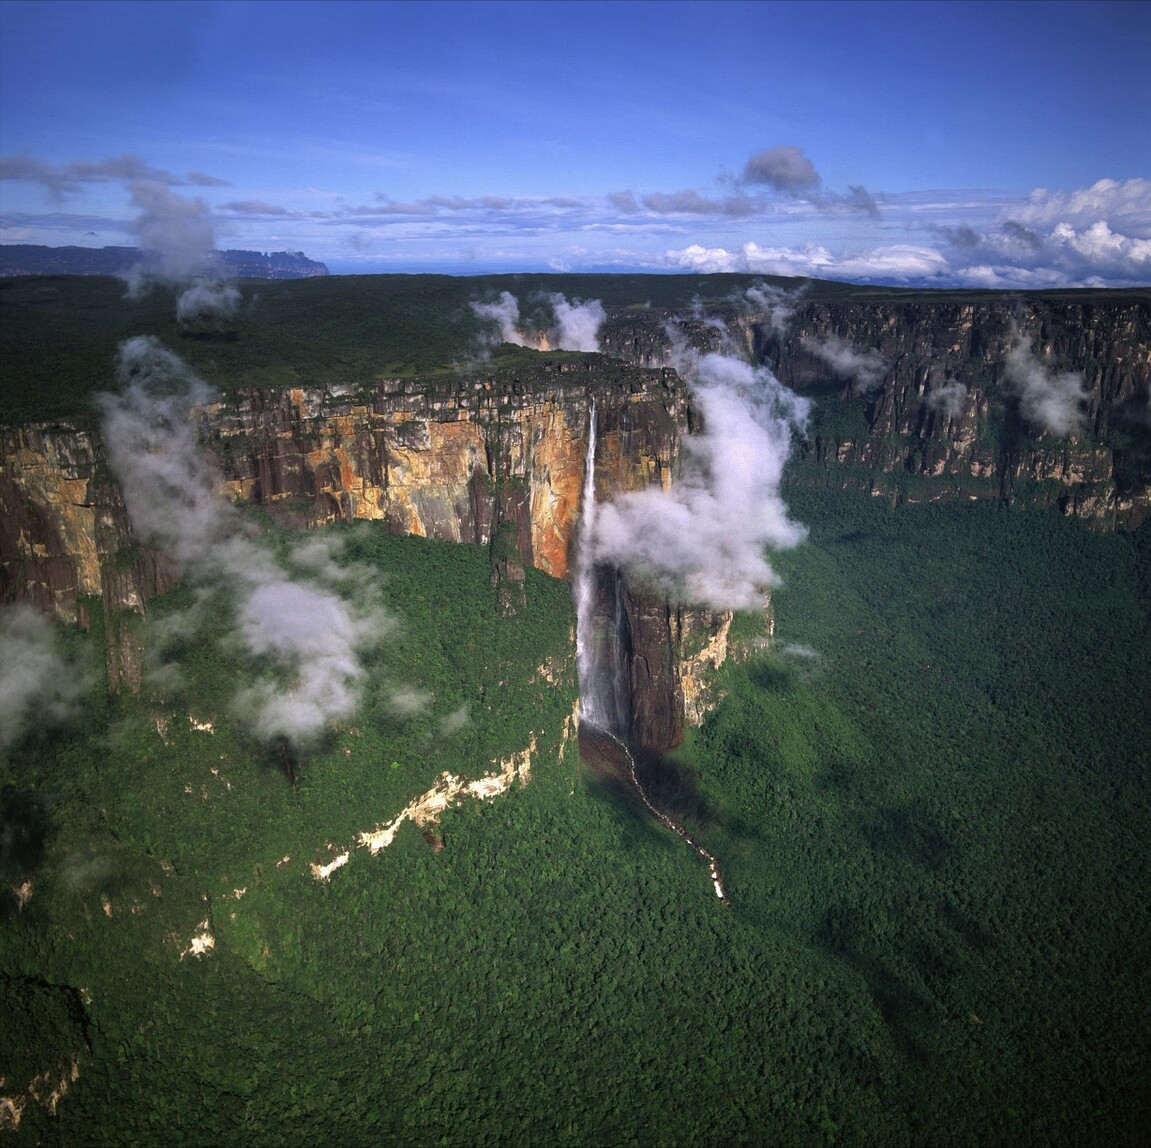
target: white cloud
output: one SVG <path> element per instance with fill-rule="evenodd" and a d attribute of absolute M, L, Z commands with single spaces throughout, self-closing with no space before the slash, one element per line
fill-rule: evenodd
<path fill-rule="evenodd" d="M 695 244 L 682 249 L 666 251 L 665 257 L 667 264 L 687 270 L 706 273 L 723 272 L 738 272 L 800 277 L 825 277 L 847 279 L 877 279 L 908 281 L 932 278 L 947 270 L 947 263 L 940 251 L 924 246 L 899 244 L 836 255 L 829 247 L 816 244 L 806 244 L 799 247 L 763 247 L 749 240 L 738 249 L 708 248 Z"/>
<path fill-rule="evenodd" d="M 1066 437 L 1084 426 L 1086 404 L 1089 397 L 1081 372 L 1053 372 L 1032 353 L 1029 342 L 1023 334 L 1017 333 L 1006 359 L 1006 380 L 1019 398 L 1021 415 L 1034 429 L 1060 437 Z"/>
<path fill-rule="evenodd" d="M 29 606 L 18 604 L 0 609 L 0 647 L 4 652 L 0 664 L 0 753 L 14 744 L 32 727 L 48 728 L 68 719 L 73 713 L 81 696 L 92 684 L 91 677 L 65 656 L 55 626 Z"/>
<path fill-rule="evenodd" d="M 495 303 L 472 302 L 471 306 L 477 316 L 499 326 L 499 341 L 529 348 L 591 352 L 598 351 L 598 333 L 606 317 L 605 309 L 599 300 L 569 302 L 562 293 L 551 294 L 548 298 L 553 317 L 553 325 L 546 330 L 538 330 L 521 321 L 519 300 L 508 291 L 503 291 Z"/>
<path fill-rule="evenodd" d="M 196 408 L 211 399 L 210 391 L 179 358 L 150 337 L 141 336 L 121 345 L 118 372 L 124 393 L 103 396 L 103 433 L 111 466 L 119 480 L 134 528 L 140 540 L 165 545 L 208 595 L 215 589 L 227 589 L 235 603 L 236 622 L 232 638 L 237 647 L 266 667 L 256 682 L 238 687 L 234 703 L 240 717 L 263 739 L 282 737 L 299 746 L 317 738 L 328 722 L 349 716 L 356 706 L 363 675 L 360 653 L 377 644 L 391 624 L 376 602 L 368 577 L 338 566 L 333 541 L 308 538 L 280 562 L 258 544 L 233 507 L 219 494 L 220 478 L 198 442 Z M 207 607 L 201 599 L 198 614 L 182 620 L 185 638 Z M 179 633 L 182 623 L 168 623 L 167 634 Z"/>
<path fill-rule="evenodd" d="M 966 385 L 956 380 L 937 387 L 933 386 L 925 400 L 929 408 L 937 411 L 948 418 L 957 418 L 962 414 L 965 408 L 968 394 L 968 389 Z"/>
<path fill-rule="evenodd" d="M 824 338 L 808 337 L 803 340 L 803 347 L 827 364 L 837 375 L 851 379 L 855 393 L 868 393 L 881 386 L 888 364 L 881 354 L 873 348 L 858 350 L 837 335 L 831 335 Z"/>
<path fill-rule="evenodd" d="M 599 330 L 606 318 L 606 313 L 602 303 L 598 300 L 568 302 L 563 294 L 555 293 L 551 298 L 557 324 L 555 342 L 558 349 L 591 352 L 599 351 Z"/>
<path fill-rule="evenodd" d="M 810 405 L 782 386 L 770 371 L 721 354 L 702 354 L 677 346 L 673 363 L 688 382 L 703 416 L 703 430 L 685 441 L 684 473 L 668 489 L 654 488 L 625 493 L 598 508 L 593 540 L 596 561 L 611 562 L 661 587 L 675 599 L 720 609 L 761 607 L 765 588 L 778 582 L 764 548 L 792 548 L 806 537 L 805 528 L 791 520 L 778 490 L 790 448 L 792 429 L 804 425 Z"/>

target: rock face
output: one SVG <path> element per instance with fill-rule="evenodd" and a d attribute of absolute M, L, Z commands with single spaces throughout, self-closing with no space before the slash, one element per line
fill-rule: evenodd
<path fill-rule="evenodd" d="M 793 299 L 783 305 L 731 304 L 678 325 L 697 348 L 734 350 L 770 366 L 783 383 L 818 400 L 801 468 L 805 480 L 867 489 L 896 498 L 990 497 L 1046 503 L 1113 528 L 1136 528 L 1151 510 L 1151 302 L 1131 297 L 929 297 L 887 292 L 878 301 Z M 610 314 L 600 339 L 606 354 L 527 356 L 515 367 L 418 380 L 379 380 L 352 393 L 320 389 L 236 390 L 201 412 L 200 438 L 216 459 L 226 496 L 259 506 L 284 524 L 306 527 L 337 521 L 371 521 L 390 531 L 490 545 L 503 609 L 515 611 L 527 565 L 566 579 L 578 523 L 592 400 L 597 412 L 596 499 L 674 481 L 684 438 L 699 421 L 683 381 L 669 367 L 669 313 L 631 309 Z M 112 688 L 139 680 L 140 656 L 135 623 L 151 597 L 180 575 L 167 558 L 137 543 L 97 435 L 56 425 L 0 429 L 0 598 L 29 601 L 60 619 L 86 624 L 95 605 L 104 611 Z M 661 750 L 681 739 L 685 720 L 699 721 L 708 704 L 707 670 L 725 660 L 728 617 L 674 606 L 609 571 L 599 571 L 598 599 L 602 625 L 615 633 L 620 721 L 640 748 Z M 1007 362 L 1020 341 L 1045 371 L 1080 373 L 1086 398 L 1081 426 L 1065 437 L 1037 433 L 1026 421 Z M 860 361 L 872 364 L 861 384 Z"/>
<path fill-rule="evenodd" d="M 592 400 L 596 403 L 599 428 L 596 473 L 597 497 L 671 482 L 688 420 L 687 391 L 673 370 L 630 367 L 597 355 L 543 359 L 518 373 L 455 378 L 439 384 L 392 381 L 351 396 L 303 389 L 239 391 L 201 410 L 200 439 L 217 461 L 224 497 L 258 505 L 286 525 L 310 527 L 336 521 L 374 521 L 391 532 L 490 545 L 504 609 L 514 610 L 527 564 L 567 579 L 583 486 Z M 91 601 L 100 599 L 109 636 L 109 675 L 113 688 L 139 681 L 140 654 L 133 624 L 152 595 L 172 585 L 180 573 L 163 555 L 137 543 L 98 436 L 69 429 L 32 426 L 5 430 L 0 478 L 0 586 L 5 600 L 25 599 L 63 621 L 87 624 Z M 626 595 L 631 622 L 626 677 L 635 681 L 634 728 L 636 736 L 668 744 L 682 736 L 684 700 L 674 635 L 665 622 L 666 604 L 631 587 Z"/>
<path fill-rule="evenodd" d="M 1124 293 L 1114 301 L 1104 292 L 1012 297 L 989 292 L 955 299 L 893 292 L 878 300 L 806 301 L 801 295 L 770 308 L 733 305 L 717 311 L 735 348 L 770 367 L 787 387 L 819 400 L 810 438 L 800 452 L 820 467 L 826 485 L 854 486 L 909 499 L 972 497 L 1022 498 L 1096 521 L 1107 528 L 1136 529 L 1151 513 L 1151 299 Z M 1068 435 L 1043 432 L 1026 420 L 1021 403 L 1022 384 L 1008 371 L 1009 354 L 1017 344 L 1026 348 L 1038 374 L 1078 376 L 1085 396 L 1081 423 Z M 611 317 L 603 346 L 627 360 L 652 366 L 666 361 L 668 313 L 634 311 Z M 717 347 L 723 336 L 698 317 L 679 326 L 694 345 Z"/>
<path fill-rule="evenodd" d="M 60 620 L 89 626 L 91 606 L 101 608 L 108 636 L 108 680 L 112 690 L 139 682 L 142 651 L 133 621 L 141 614 L 149 597 L 173 585 L 179 573 L 165 555 L 136 544 L 120 490 L 103 461 L 102 445 L 89 434 L 68 429 L 30 426 L 0 429 L 0 602 L 24 600 Z"/>

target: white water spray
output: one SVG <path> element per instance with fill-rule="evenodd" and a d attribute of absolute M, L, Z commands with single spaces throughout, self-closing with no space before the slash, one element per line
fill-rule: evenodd
<path fill-rule="evenodd" d="M 595 609 L 594 555 L 595 502 L 595 459 L 597 432 L 595 401 L 593 397 L 590 407 L 588 441 L 580 514 L 579 543 L 575 572 L 575 593 L 577 613 L 577 661 L 580 691 L 581 720 L 601 728 L 605 719 L 596 703 Z"/>

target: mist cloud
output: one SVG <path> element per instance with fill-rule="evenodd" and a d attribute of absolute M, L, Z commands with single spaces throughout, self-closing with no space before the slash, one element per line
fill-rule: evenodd
<path fill-rule="evenodd" d="M 703 415 L 703 431 L 686 439 L 683 475 L 667 490 L 655 488 L 625 493 L 597 509 L 594 545 L 595 560 L 613 563 L 665 590 L 674 599 L 722 609 L 762 607 L 764 590 L 778 580 L 765 554 L 765 548 L 788 549 L 805 538 L 807 530 L 790 519 L 778 489 L 790 448 L 792 431 L 805 425 L 810 404 L 782 386 L 770 371 L 722 354 L 700 354 L 678 345 L 673 362 L 688 383 Z"/>
<path fill-rule="evenodd" d="M 519 301 L 509 292 L 503 291 L 495 303 L 472 302 L 471 306 L 476 316 L 498 325 L 500 341 L 530 348 L 593 352 L 599 349 L 598 331 L 607 317 L 600 300 L 576 300 L 569 302 L 562 293 L 554 293 L 548 297 L 554 324 L 545 330 L 536 330 L 521 322 Z"/>
<path fill-rule="evenodd" d="M 1006 361 L 1006 380 L 1019 399 L 1020 413 L 1033 429 L 1064 438 L 1085 426 L 1088 395 L 1081 372 L 1053 372 L 1032 353 L 1029 341 L 1022 333 L 1017 332 Z"/>
<path fill-rule="evenodd" d="M 199 198 L 189 199 L 174 192 L 164 183 L 156 180 L 136 180 L 130 184 L 131 203 L 139 210 L 134 226 L 140 248 L 145 260 L 144 272 L 147 276 L 169 282 L 182 282 L 211 271 L 215 257 L 215 228 L 211 212 L 206 203 Z"/>
<path fill-rule="evenodd" d="M 568 302 L 564 295 L 557 293 L 550 296 L 556 319 L 556 344 L 558 349 L 588 352 L 599 351 L 599 330 L 606 318 L 605 309 L 599 300 Z"/>
<path fill-rule="evenodd" d="M 788 292 L 760 281 L 747 288 L 743 294 L 743 301 L 753 309 L 771 332 L 781 334 L 786 332 L 798 301 L 800 292 Z"/>
<path fill-rule="evenodd" d="M 231 317 L 239 308 L 241 297 L 238 287 L 233 283 L 222 280 L 197 279 L 177 297 L 176 320 L 183 326 L 199 326 L 221 318 Z"/>
<path fill-rule="evenodd" d="M 317 537 L 304 540 L 280 560 L 263 548 L 232 506 L 219 495 L 220 478 L 197 440 L 197 408 L 211 399 L 210 389 L 177 357 L 152 338 L 141 336 L 121 344 L 118 368 L 123 394 L 103 397 L 103 429 L 110 465 L 118 478 L 137 537 L 167 547 L 201 590 L 200 611 L 231 601 L 236 623 L 228 642 L 259 667 L 256 680 L 239 686 L 233 700 L 238 715 L 261 739 L 283 738 L 300 747 L 318 738 L 329 722 L 348 717 L 357 706 L 364 673 L 359 655 L 377 644 L 391 624 L 376 601 L 366 573 L 337 563 L 339 542 Z M 168 636 L 194 631 L 199 621 L 195 615 L 166 625 Z"/>
<path fill-rule="evenodd" d="M 803 341 L 803 347 L 826 363 L 836 375 L 852 380 L 852 388 L 856 393 L 867 394 L 881 386 L 888 363 L 876 349 L 857 350 L 840 337 L 832 335 L 824 338 L 807 337 Z"/>
<path fill-rule="evenodd" d="M 474 301 L 471 305 L 474 313 L 480 318 L 498 324 L 500 341 L 520 346 L 537 346 L 535 342 L 529 342 L 525 335 L 518 330 L 519 316 L 519 302 L 509 291 L 502 291 L 496 303 L 479 303 Z"/>
<path fill-rule="evenodd" d="M 968 393 L 967 385 L 957 381 L 953 381 L 932 389 L 925 400 L 929 408 L 934 410 L 949 418 L 958 418 L 965 409 Z"/>
<path fill-rule="evenodd" d="M 18 604 L 0 609 L 0 647 L 4 651 L 0 666 L 0 752 L 5 751 L 23 737 L 30 727 L 47 728 L 68 720 L 74 713 L 80 698 L 93 684 L 91 677 L 64 655 L 55 626 L 30 606 Z"/>

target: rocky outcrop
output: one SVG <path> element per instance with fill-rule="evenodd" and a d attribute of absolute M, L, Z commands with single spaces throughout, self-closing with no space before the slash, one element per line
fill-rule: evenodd
<path fill-rule="evenodd" d="M 805 298 L 725 305 L 677 322 L 679 334 L 700 349 L 736 351 L 771 366 L 783 383 L 817 400 L 807 440 L 799 449 L 804 480 L 861 487 L 897 498 L 990 497 L 1046 503 L 1110 526 L 1135 528 L 1151 509 L 1151 303 L 1130 293 L 1014 298 L 987 293 L 957 296 L 883 292 L 876 298 Z M 513 612 L 522 598 L 526 566 L 567 578 L 580 507 L 592 400 L 597 411 L 596 499 L 674 481 L 684 436 L 698 424 L 686 387 L 669 365 L 671 312 L 631 308 L 610 314 L 601 336 L 605 354 L 523 354 L 510 365 L 407 380 L 377 380 L 356 389 L 236 389 L 200 412 L 200 438 L 216 459 L 227 497 L 261 507 L 284 524 L 306 527 L 337 521 L 371 521 L 390 531 L 489 545 L 501 609 Z M 113 688 L 139 679 L 140 651 L 134 623 L 151 597 L 179 576 L 169 559 L 137 543 L 97 435 L 62 426 L 27 426 L 0 430 L 0 596 L 28 600 L 61 619 L 87 624 L 94 605 L 102 608 Z M 726 658 L 727 617 L 679 608 L 604 570 L 598 596 L 603 624 L 618 635 L 620 721 L 640 747 L 661 749 L 681 739 L 684 720 L 699 720 L 709 704 L 708 671 Z M 1083 425 L 1067 437 L 1038 434 L 1026 423 L 1006 361 L 1019 339 L 1048 371 L 1080 373 L 1087 397 Z M 857 370 L 861 357 L 872 365 L 866 378 Z"/>
<path fill-rule="evenodd" d="M 201 441 L 217 460 L 223 495 L 237 502 L 255 504 L 288 526 L 309 527 L 336 521 L 372 521 L 391 532 L 490 545 L 501 607 L 512 612 L 522 598 L 525 566 L 532 565 L 559 579 L 568 577 L 573 535 L 579 519 L 592 401 L 598 417 L 597 498 L 671 482 L 689 420 L 687 391 L 673 370 L 628 367 L 601 355 L 542 356 L 516 370 L 451 377 L 438 382 L 386 381 L 354 395 L 302 389 L 237 391 L 199 411 Z M 29 426 L 6 431 L 0 485 L 0 572 L 5 600 L 26 599 L 62 620 L 87 624 L 90 603 L 102 602 L 112 688 L 139 681 L 141 656 L 134 623 L 151 596 L 172 584 L 179 573 L 163 555 L 137 543 L 98 436 L 62 427 Z M 631 589 L 628 598 L 635 638 L 628 674 L 634 681 L 635 735 L 669 745 L 682 735 L 684 700 L 675 634 L 662 619 L 670 610 L 662 598 Z"/>
<path fill-rule="evenodd" d="M 770 367 L 785 385 L 818 401 L 808 437 L 799 455 L 817 466 L 826 484 L 858 486 L 902 498 L 979 497 L 1024 498 L 1116 528 L 1134 529 L 1151 514 L 1151 300 L 1132 293 L 1076 292 L 1015 297 L 989 292 L 963 295 L 881 292 L 873 299 L 814 300 L 798 295 L 784 305 L 756 306 L 745 299 L 677 324 L 694 345 L 718 347 L 724 336 L 711 320 L 722 318 L 730 344 Z M 1020 410 L 1020 388 L 1007 372 L 1008 354 L 1018 341 L 1028 348 L 1041 370 L 1080 375 L 1086 396 L 1082 424 L 1067 436 L 1044 433 L 1027 423 Z M 631 310 L 612 316 L 604 336 L 605 346 L 630 361 L 654 364 L 665 362 L 671 313 Z"/>

